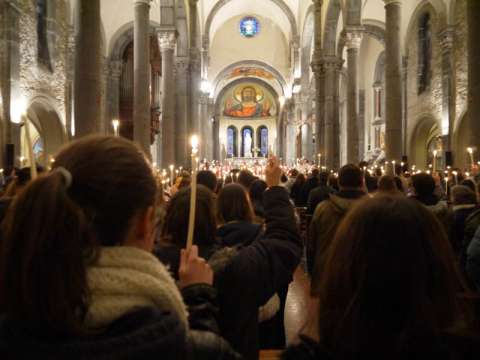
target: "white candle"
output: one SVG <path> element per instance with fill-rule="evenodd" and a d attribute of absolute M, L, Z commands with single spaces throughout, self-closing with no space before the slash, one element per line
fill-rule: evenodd
<path fill-rule="evenodd" d="M 26 139 L 30 161 L 30 167 L 31 179 L 33 180 L 37 178 L 37 172 L 36 163 L 33 150 L 30 132 L 29 121 L 28 115 L 25 112 L 22 116 L 24 120 L 25 131 Z"/>
<path fill-rule="evenodd" d="M 199 141 L 197 136 L 193 135 L 191 138 L 192 153 L 191 154 L 192 161 L 191 166 L 192 170 L 191 189 L 190 205 L 189 220 L 187 240 L 186 248 L 190 249 L 193 244 L 193 238 L 195 222 L 196 202 L 197 178 L 196 180 L 197 168 L 197 159 L 198 147 Z"/>
<path fill-rule="evenodd" d="M 114 131 L 114 135 L 118 137 L 119 135 L 119 129 L 120 123 L 118 119 L 114 119 L 113 121 L 112 119 L 112 124 Z"/>
<path fill-rule="evenodd" d="M 458 175 L 457 171 L 453 171 L 452 173 L 454 176 L 456 186 L 457 184 L 458 186 Z"/>
<path fill-rule="evenodd" d="M 436 172 L 437 164 L 437 152 L 438 154 L 437 150 L 434 150 L 433 153 L 433 174 L 437 173 Z"/>
<path fill-rule="evenodd" d="M 170 186 L 173 186 L 174 180 L 174 165 L 170 165 L 169 167 L 170 171 Z"/>
<path fill-rule="evenodd" d="M 394 159 L 392 162 L 393 171 L 393 175 L 396 176 L 396 162 Z"/>
<path fill-rule="evenodd" d="M 445 193 L 448 197 L 448 177 L 445 177 L 444 182 L 445 180 Z"/>
<path fill-rule="evenodd" d="M 468 154 L 469 152 L 471 164 L 471 168 L 473 171 L 474 165 L 473 149 L 474 148 L 469 147 L 467 149 Z"/>

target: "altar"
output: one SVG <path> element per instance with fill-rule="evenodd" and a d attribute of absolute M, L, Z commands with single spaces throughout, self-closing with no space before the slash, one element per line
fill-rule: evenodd
<path fill-rule="evenodd" d="M 240 169 L 244 167 L 248 168 L 252 168 L 256 166 L 266 166 L 267 161 L 267 157 L 232 157 L 224 160 L 224 163 L 228 165 L 232 169 L 236 169 L 234 168 Z"/>

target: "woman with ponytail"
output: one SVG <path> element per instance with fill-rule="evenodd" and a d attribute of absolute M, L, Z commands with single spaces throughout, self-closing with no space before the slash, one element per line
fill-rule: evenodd
<path fill-rule="evenodd" d="M 212 271 L 203 259 L 199 258 L 197 247 L 182 252 L 179 284 L 182 294 L 166 269 L 151 253 L 155 237 L 155 211 L 156 185 L 151 167 L 142 152 L 130 141 L 116 137 L 92 136 L 71 143 L 58 154 L 51 172 L 33 181 L 13 202 L 3 224 L 4 237 L 0 251 L 0 358 L 24 358 L 28 355 L 52 359 L 138 359 L 237 358 L 226 343 L 211 331 L 217 331 L 212 302 L 214 298 Z M 191 328 L 210 331 L 196 331 Z"/>

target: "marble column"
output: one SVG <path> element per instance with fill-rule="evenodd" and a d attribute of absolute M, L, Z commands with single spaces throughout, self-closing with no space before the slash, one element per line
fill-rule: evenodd
<path fill-rule="evenodd" d="M 478 37 L 480 33 L 480 1 L 476 0 L 467 0 L 468 41 L 468 63 L 472 65 L 468 67 L 468 116 L 470 120 L 470 138 L 469 145 L 476 148 L 475 156 L 477 161 L 479 160 L 480 152 L 480 66 L 480 47 L 478 43 Z"/>
<path fill-rule="evenodd" d="M 347 162 L 357 164 L 359 161 L 359 109 L 358 104 L 359 99 L 358 82 L 359 51 L 362 38 L 362 32 L 358 29 L 347 29 L 346 37 L 347 55 Z"/>
<path fill-rule="evenodd" d="M 150 0 L 134 0 L 134 96 L 133 105 L 134 141 L 150 156 L 151 128 L 150 97 L 150 52 L 149 29 L 149 22 Z"/>
<path fill-rule="evenodd" d="M 335 56 L 326 56 L 322 58 L 322 66 L 324 73 L 325 82 L 324 107 L 324 152 L 322 155 L 322 162 L 328 169 L 334 169 L 339 167 L 339 160 L 337 155 L 338 151 L 338 139 L 340 134 L 338 133 L 339 125 L 339 77 L 343 64 L 343 60 Z"/>
<path fill-rule="evenodd" d="M 99 131 L 102 114 L 102 73 L 101 32 L 100 0 L 93 0 L 89 1 L 80 1 L 77 5 L 77 23 L 75 40 L 76 46 L 75 67 L 74 96 L 75 136 L 80 137 L 94 133 Z"/>
<path fill-rule="evenodd" d="M 162 75 L 160 87 L 161 91 L 162 126 L 162 152 L 161 167 L 165 168 L 172 164 L 175 164 L 175 100 L 176 88 L 174 72 L 175 63 L 174 62 L 175 36 L 175 32 L 161 32 L 158 34 L 162 60 Z"/>
<path fill-rule="evenodd" d="M 316 155 L 325 153 L 324 139 L 324 109 L 323 104 L 325 87 L 324 86 L 324 75 L 321 63 L 322 59 L 322 8 L 323 0 L 312 0 L 314 5 L 314 43 L 313 60 L 311 65 L 315 80 L 315 110 L 316 132 L 316 150 L 315 148 Z"/>
<path fill-rule="evenodd" d="M 402 83 L 401 72 L 402 68 L 401 53 L 401 40 L 400 36 L 401 20 L 401 0 L 384 0 L 385 4 L 386 14 L 385 45 L 385 95 L 386 99 L 385 106 L 386 131 L 385 136 L 385 154 L 388 161 L 396 160 L 398 163 L 402 158 Z"/>
<path fill-rule="evenodd" d="M 199 130 L 199 135 L 202 141 L 202 145 L 199 151 L 199 155 L 201 159 L 206 158 L 211 161 L 211 157 L 212 135 L 212 125 L 211 118 L 208 113 L 209 98 L 209 94 L 201 93 L 198 98 L 199 120 L 200 125 Z"/>

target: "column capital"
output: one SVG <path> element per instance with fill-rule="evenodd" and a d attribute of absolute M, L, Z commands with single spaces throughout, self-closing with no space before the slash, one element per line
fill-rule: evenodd
<path fill-rule="evenodd" d="M 453 48 L 453 45 L 455 37 L 455 29 L 453 26 L 449 26 L 443 30 L 439 32 L 438 37 L 439 40 L 442 53 L 446 54 L 450 53 Z"/>
<path fill-rule="evenodd" d="M 175 32 L 171 31 L 158 31 L 157 34 L 158 39 L 160 48 L 161 51 L 172 50 L 174 50 L 176 43 L 176 37 Z"/>
<path fill-rule="evenodd" d="M 345 37 L 347 49 L 359 49 L 361 45 L 361 43 L 363 36 L 363 27 L 348 27 L 346 28 Z"/>
<path fill-rule="evenodd" d="M 338 71 L 342 69 L 344 62 L 344 60 L 336 56 L 325 56 L 321 59 L 320 63 L 324 71 L 334 70 Z"/>
<path fill-rule="evenodd" d="M 111 60 L 109 66 L 109 70 L 112 77 L 112 78 L 116 80 L 120 78 L 122 73 L 123 68 L 123 64 L 122 60 Z"/>
<path fill-rule="evenodd" d="M 323 0 L 313 0 L 311 1 L 315 4 L 313 5 L 322 6 L 323 4 Z"/>
<path fill-rule="evenodd" d="M 394 5 L 398 5 L 398 6 L 402 5 L 402 0 L 383 0 L 385 4 L 385 6 Z"/>
<path fill-rule="evenodd" d="M 138 6 L 145 5 L 149 7 L 150 7 L 150 2 L 153 0 L 133 0 L 134 4 L 134 6 Z"/>

